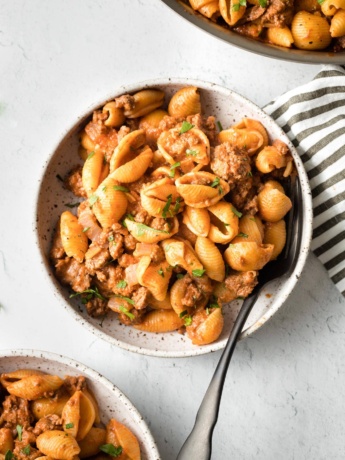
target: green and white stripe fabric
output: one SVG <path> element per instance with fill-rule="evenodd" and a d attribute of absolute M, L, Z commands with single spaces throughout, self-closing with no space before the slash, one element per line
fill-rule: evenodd
<path fill-rule="evenodd" d="M 288 92 L 279 97 L 263 108 L 283 129 L 296 148 L 302 159 L 308 175 L 312 192 L 314 217 L 312 249 L 327 269 L 330 277 L 345 297 L 345 69 L 340 66 L 325 66 L 311 82 Z"/>

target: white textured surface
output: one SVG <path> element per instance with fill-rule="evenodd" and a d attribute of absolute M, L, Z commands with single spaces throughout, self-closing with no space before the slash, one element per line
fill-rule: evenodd
<path fill-rule="evenodd" d="M 0 0 L 0 134 L 2 165 L 0 171 L 1 206 L 0 233 L 0 348 L 35 348 L 63 354 L 81 361 L 103 374 L 121 388 L 143 415 L 152 431 L 164 460 L 173 460 L 191 427 L 199 404 L 221 352 L 194 358 L 167 360 L 136 355 L 111 346 L 86 331 L 67 314 L 45 286 L 32 230 L 34 195 L 43 163 L 60 135 L 85 108 L 120 85 L 156 77 L 173 76 L 199 78 L 227 86 L 262 105 L 281 93 L 311 79 L 320 67 L 281 62 L 257 56 L 228 46 L 183 21 L 158 0 L 101 0 L 48 1 Z M 345 324 L 345 302 L 332 285 L 320 263 L 311 255 L 297 289 L 276 316 L 256 334 L 238 345 L 224 389 L 218 424 L 215 429 L 213 459 L 308 460 L 344 459 L 345 453 L 344 434 Z"/>

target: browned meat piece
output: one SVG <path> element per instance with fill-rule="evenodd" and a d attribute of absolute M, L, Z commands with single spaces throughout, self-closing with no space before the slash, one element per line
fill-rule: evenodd
<path fill-rule="evenodd" d="M 62 420 L 59 416 L 55 414 L 51 414 L 44 417 L 39 420 L 36 424 L 34 428 L 33 433 L 37 436 L 38 436 L 42 433 L 49 430 L 62 430 Z"/>
<path fill-rule="evenodd" d="M 91 243 L 89 250 L 93 249 L 94 253 L 93 257 L 89 258 L 85 260 L 85 266 L 88 272 L 92 275 L 94 274 L 95 270 L 101 269 L 102 268 L 107 264 L 111 257 L 111 256 L 107 248 L 101 248 L 103 247 L 97 245 L 97 243 Z"/>
<path fill-rule="evenodd" d="M 125 268 L 131 265 L 138 263 L 138 259 L 132 255 L 124 253 L 118 260 L 118 262 L 121 267 Z"/>
<path fill-rule="evenodd" d="M 141 310 L 133 309 L 129 312 L 129 316 L 124 313 L 122 313 L 118 314 L 118 318 L 121 323 L 126 325 L 130 325 L 137 324 L 141 323 L 146 311 L 145 309 Z"/>
<path fill-rule="evenodd" d="M 69 190 L 75 195 L 79 197 L 82 197 L 87 198 L 87 195 L 84 189 L 82 182 L 82 166 L 76 166 L 76 167 L 72 169 L 64 181 L 65 187 Z"/>
<path fill-rule="evenodd" d="M 134 302 L 134 307 L 136 310 L 140 310 L 145 309 L 149 302 L 149 296 L 150 294 L 147 288 L 143 287 L 139 287 L 132 295 L 131 297 Z"/>
<path fill-rule="evenodd" d="M 134 192 L 138 194 L 138 200 L 140 201 L 139 195 L 142 187 L 147 183 L 153 181 L 151 180 L 150 180 L 149 176 L 145 175 L 143 175 L 140 179 L 136 181 L 131 183 L 130 185 L 131 195 Z"/>
<path fill-rule="evenodd" d="M 161 246 L 155 244 L 155 245 L 152 246 L 152 249 L 150 255 L 152 262 L 159 263 L 165 260 L 165 254 Z"/>
<path fill-rule="evenodd" d="M 56 270 L 56 275 L 60 281 L 64 284 L 70 285 L 75 292 L 82 292 L 90 287 L 90 277 L 86 268 L 84 264 L 79 264 L 76 260 L 72 258 L 67 257 L 58 261 L 55 266 Z"/>
<path fill-rule="evenodd" d="M 118 144 L 118 138 L 117 131 L 113 128 L 105 126 L 104 122 L 107 118 L 109 114 L 99 111 L 95 111 L 93 115 L 92 121 L 87 124 L 84 130 L 94 143 L 98 146 L 101 151 L 105 153 L 105 157 L 108 162 L 115 148 Z"/>
<path fill-rule="evenodd" d="M 236 26 L 233 30 L 238 33 L 254 39 L 258 39 L 262 33 L 263 29 L 263 26 L 257 22 L 248 22 L 242 25 Z"/>
<path fill-rule="evenodd" d="M 252 291 L 257 284 L 257 271 L 248 271 L 246 272 L 232 272 L 225 280 L 225 285 L 229 292 L 225 294 L 225 298 L 219 298 L 218 300 L 221 302 L 228 302 L 238 297 L 242 297 L 246 298 Z M 229 295 L 231 295 L 231 299 L 227 301 L 227 299 Z"/>
<path fill-rule="evenodd" d="M 276 148 L 282 155 L 286 155 L 290 152 L 288 147 L 287 144 L 282 141 L 278 139 L 275 139 L 272 144 L 272 146 Z"/>
<path fill-rule="evenodd" d="M 191 307 L 195 306 L 197 301 L 200 300 L 202 296 L 202 292 L 198 289 L 197 285 L 193 283 L 193 281 L 185 278 L 186 280 L 186 288 L 184 296 L 182 299 L 182 304 L 186 306 L 187 307 Z M 188 284 L 187 281 L 188 280 Z"/>
<path fill-rule="evenodd" d="M 50 256 L 52 260 L 56 263 L 58 259 L 65 257 L 65 252 L 62 245 L 60 230 L 60 221 L 59 221 L 54 234 L 52 246 L 50 252 Z"/>
<path fill-rule="evenodd" d="M 11 395 L 5 397 L 5 399 L 2 405 L 3 407 L 3 411 L 0 417 L 0 427 L 9 428 L 14 432 L 16 430 L 16 426 L 21 425 L 24 429 L 28 428 L 33 421 L 33 416 L 30 411 L 29 406 L 28 400 L 24 399 Z"/>
<path fill-rule="evenodd" d="M 193 248 L 195 244 L 197 239 L 197 236 L 191 231 L 189 229 L 183 222 L 179 223 L 179 229 L 177 234 L 175 235 L 178 236 L 179 236 L 185 240 L 189 241 L 192 244 Z"/>
<path fill-rule="evenodd" d="M 101 270 L 96 271 L 97 281 L 96 279 L 96 284 L 103 296 L 108 297 L 115 293 L 121 293 L 116 285 L 121 281 L 125 279 L 125 273 L 122 267 L 115 267 L 109 264 Z"/>
<path fill-rule="evenodd" d="M 345 36 L 343 36 L 338 38 L 337 38 L 335 42 L 334 48 L 333 48 L 335 52 L 339 52 L 345 49 Z"/>
<path fill-rule="evenodd" d="M 228 181 L 231 190 L 231 185 L 238 182 L 247 179 L 251 172 L 250 159 L 246 151 L 232 146 L 229 142 L 225 142 L 211 150 L 211 168 L 217 176 Z"/>
<path fill-rule="evenodd" d="M 104 316 L 109 310 L 107 307 L 107 300 L 105 300 L 95 297 L 97 298 L 92 299 L 85 304 L 85 308 L 86 308 L 88 314 L 92 317 L 97 317 Z"/>
<path fill-rule="evenodd" d="M 168 232 L 170 231 L 170 227 L 169 223 L 166 219 L 158 217 L 155 217 L 151 222 L 151 227 L 158 230 Z"/>
<path fill-rule="evenodd" d="M 140 200 L 128 204 L 127 212 L 133 216 L 135 221 L 139 223 L 143 223 L 147 225 L 151 222 L 151 218 L 147 212 L 141 205 Z"/>
<path fill-rule="evenodd" d="M 266 10 L 267 9 L 258 5 L 255 5 L 251 7 L 246 9 L 245 14 L 244 14 L 239 22 L 239 24 L 241 24 L 254 21 L 258 19 L 265 13 Z"/>
<path fill-rule="evenodd" d="M 263 27 L 267 27 L 271 26 L 278 27 L 282 27 L 289 26 L 292 21 L 294 13 L 294 0 L 269 0 L 269 4 L 264 14 L 260 17 L 260 21 Z"/>
<path fill-rule="evenodd" d="M 70 376 L 66 376 L 64 381 L 63 386 L 67 393 L 71 395 L 72 396 L 76 391 L 80 391 L 85 390 L 87 386 L 85 377 L 81 376 L 74 377 Z"/>
<path fill-rule="evenodd" d="M 128 234 L 128 235 L 124 237 L 124 243 L 126 250 L 130 251 L 134 251 L 136 246 L 137 240 L 130 234 Z"/>
<path fill-rule="evenodd" d="M 122 125 L 124 126 L 121 126 L 118 132 L 118 142 L 120 142 L 123 138 L 124 137 L 130 132 L 130 128 L 126 126 Z"/>
<path fill-rule="evenodd" d="M 18 460 L 34 460 L 37 458 L 42 457 L 42 453 L 37 449 L 33 447 L 29 444 L 22 441 L 21 442 L 17 441 L 15 441 L 15 447 L 13 451 L 14 458 Z"/>
<path fill-rule="evenodd" d="M 126 94 L 128 95 L 123 95 L 119 97 L 115 98 L 115 103 L 117 108 L 124 109 L 125 111 L 129 111 L 133 109 L 135 105 L 135 100 L 133 96 Z"/>
<path fill-rule="evenodd" d="M 115 233 L 115 234 L 109 237 L 109 250 L 111 258 L 114 260 L 118 259 L 121 256 L 123 252 L 123 248 L 124 236 L 119 233 Z M 128 239 L 128 236 L 124 237 Z"/>

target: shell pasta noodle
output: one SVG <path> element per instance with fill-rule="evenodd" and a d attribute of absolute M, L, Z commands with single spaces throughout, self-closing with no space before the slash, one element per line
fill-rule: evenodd
<path fill-rule="evenodd" d="M 279 139 L 271 139 L 263 124 L 257 120 L 245 118 L 233 125 L 222 128 L 222 121 L 203 114 L 200 90 L 195 87 L 183 87 L 169 98 L 159 89 L 146 89 L 134 94 L 124 94 L 95 111 L 80 132 L 81 166 L 73 169 L 64 180 L 65 185 L 81 199 L 76 212 L 64 211 L 57 226 L 50 253 L 56 276 L 62 284 L 72 288 L 71 295 L 93 318 L 116 314 L 120 323 L 150 333 L 178 331 L 187 335 L 195 345 L 205 345 L 217 340 L 222 331 L 224 322 L 223 314 L 233 299 L 248 297 L 257 283 L 258 270 L 271 260 L 277 258 L 284 247 L 286 238 L 284 218 L 291 208 L 291 201 L 284 191 L 284 183 L 291 174 L 296 174 L 293 160 L 287 145 Z M 86 399 L 78 393 L 75 397 L 86 407 Z M 214 2 L 199 2 L 202 8 Z"/>
<path fill-rule="evenodd" d="M 0 375 L 0 393 L 1 397 L 0 416 L 0 460 L 27 458 L 31 460 L 38 458 L 52 458 L 58 460 L 71 460 L 75 458 L 83 459 L 100 455 L 104 458 L 112 458 L 138 460 L 141 458 L 139 442 L 135 435 L 124 425 L 115 419 L 111 419 L 104 425 L 100 419 L 100 413 L 97 401 L 88 387 L 85 377 L 81 376 L 63 378 L 32 369 L 21 369 Z"/>
<path fill-rule="evenodd" d="M 344 50 L 345 46 L 345 0 L 213 0 L 182 0 L 185 4 L 189 5 L 193 10 L 211 20 L 240 34 L 260 41 L 287 48 L 296 48 L 304 50 L 320 50 L 329 49 L 336 52 Z"/>

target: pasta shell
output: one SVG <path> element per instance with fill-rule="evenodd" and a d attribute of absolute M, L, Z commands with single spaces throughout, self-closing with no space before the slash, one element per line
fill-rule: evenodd
<path fill-rule="evenodd" d="M 95 413 L 95 424 L 99 424 L 101 422 L 100 417 L 98 404 L 96 399 L 90 389 L 85 389 L 84 388 L 83 393 L 91 402 L 94 407 Z"/>
<path fill-rule="evenodd" d="M 103 181 L 97 189 L 94 195 L 89 198 L 89 202 L 93 203 L 92 206 L 92 210 L 103 229 L 105 228 L 109 228 L 115 223 L 119 221 L 126 211 L 128 202 L 125 192 L 118 189 L 118 181 L 117 181 L 109 176 L 108 178 Z"/>
<path fill-rule="evenodd" d="M 228 288 L 224 282 L 220 283 L 221 282 L 218 282 L 214 284 L 213 296 L 217 299 L 216 300 L 219 305 L 228 303 L 234 300 L 238 297 L 237 293 L 231 289 Z"/>
<path fill-rule="evenodd" d="M 234 212 L 234 207 L 228 202 L 223 201 L 219 201 L 218 203 L 208 208 L 211 223 L 209 232 L 207 236 L 212 241 L 216 243 L 220 243 L 225 244 L 230 242 L 239 232 L 239 221 L 238 217 Z"/>
<path fill-rule="evenodd" d="M 264 142 L 263 135 L 259 131 L 255 130 L 244 129 L 230 128 L 231 129 L 223 130 L 218 135 L 220 143 L 228 142 L 232 145 L 237 147 L 241 149 L 245 149 L 249 155 L 253 155 L 255 153 L 263 146 Z"/>
<path fill-rule="evenodd" d="M 163 105 L 165 95 L 163 91 L 151 89 L 147 89 L 138 92 L 133 95 L 134 103 L 134 107 L 124 110 L 125 117 L 130 118 L 135 118 L 144 116 Z"/>
<path fill-rule="evenodd" d="M 183 213 L 183 221 L 186 225 L 195 235 L 202 236 L 206 237 L 208 235 L 210 228 L 210 216 L 208 212 L 205 208 L 194 208 L 187 205 Z"/>
<path fill-rule="evenodd" d="M 290 48 L 294 42 L 293 36 L 290 29 L 286 26 L 287 27 L 271 27 L 267 28 L 267 30 L 266 37 L 268 42 L 275 45 L 282 46 L 288 48 Z"/>
<path fill-rule="evenodd" d="M 0 379 L 0 384 L 6 388 L 7 388 L 7 386 L 15 381 L 23 379 L 23 378 L 35 375 L 47 375 L 44 372 L 32 369 L 20 369 L 9 373 L 5 373 L 1 374 Z"/>
<path fill-rule="evenodd" d="M 83 148 L 87 151 L 90 152 L 94 151 L 96 145 L 87 134 L 85 131 L 82 131 L 80 135 L 80 143 Z"/>
<path fill-rule="evenodd" d="M 345 9 L 341 9 L 336 12 L 331 21 L 330 32 L 332 37 L 340 37 L 345 35 Z"/>
<path fill-rule="evenodd" d="M 185 269 L 188 273 L 192 274 L 193 270 L 202 270 L 203 267 L 191 245 L 187 242 L 176 237 L 174 238 L 165 240 L 161 244 L 164 251 L 167 262 L 172 266 L 178 265 Z"/>
<path fill-rule="evenodd" d="M 210 19 L 216 19 L 219 15 L 220 12 L 219 7 L 219 0 L 190 0 L 190 4 L 194 10 L 198 11 L 204 16 Z"/>
<path fill-rule="evenodd" d="M 197 87 L 189 86 L 191 87 L 186 87 L 179 90 L 173 95 L 169 103 L 168 108 L 169 115 L 178 118 L 185 118 L 190 115 L 201 113 L 201 108 L 200 93 Z"/>
<path fill-rule="evenodd" d="M 146 132 L 151 128 L 158 128 L 160 123 L 163 119 L 164 117 L 168 115 L 167 111 L 161 109 L 157 109 L 144 116 L 140 119 L 139 126 L 140 129 L 144 129 Z"/>
<path fill-rule="evenodd" d="M 227 182 L 211 173 L 204 171 L 203 171 L 189 173 L 176 180 L 175 184 L 178 192 L 182 197 L 187 205 L 198 208 L 203 208 L 211 206 L 218 202 L 223 196 L 229 192 L 230 188 Z"/>
<path fill-rule="evenodd" d="M 111 101 L 104 105 L 103 110 L 102 108 L 103 113 L 107 113 L 108 114 L 108 118 L 104 121 L 105 126 L 112 127 L 119 127 L 124 124 L 125 120 L 125 116 L 123 110 L 123 109 L 117 107 L 115 101 Z"/>
<path fill-rule="evenodd" d="M 7 390 L 10 394 L 24 399 L 33 400 L 43 397 L 46 392 L 55 391 L 63 385 L 63 381 L 60 377 L 46 374 L 47 375 L 32 375 L 19 380 L 12 383 L 7 386 Z"/>
<path fill-rule="evenodd" d="M 267 222 L 265 229 L 264 244 L 270 244 L 274 246 L 274 248 L 271 256 L 271 260 L 276 259 L 283 249 L 285 245 L 286 241 L 286 225 L 284 220 L 281 220 L 277 222 Z"/>
<path fill-rule="evenodd" d="M 154 228 L 145 225 L 141 223 L 138 223 L 127 218 L 124 221 L 128 229 L 131 234 L 135 238 L 140 242 L 145 243 L 155 243 L 169 238 L 173 235 L 178 232 L 178 221 L 175 216 L 172 220 L 171 228 L 169 232 L 162 230 L 158 230 Z"/>
<path fill-rule="evenodd" d="M 220 282 L 224 280 L 225 276 L 225 266 L 224 261 L 221 254 L 219 250 L 213 242 L 207 238 L 199 236 L 196 241 L 195 250 L 197 255 L 200 260 L 206 271 L 207 276 L 212 279 Z"/>
<path fill-rule="evenodd" d="M 224 325 L 224 321 L 221 308 L 216 308 L 212 310 L 208 314 L 205 309 L 201 308 L 196 311 L 192 318 L 192 324 L 186 327 L 186 331 L 188 336 L 192 341 L 193 345 L 205 345 L 213 342 L 218 339 L 222 331 Z"/>
<path fill-rule="evenodd" d="M 250 215 L 243 215 L 239 222 L 239 238 L 236 238 L 236 241 L 240 241 L 255 242 L 258 244 L 262 244 L 263 236 L 261 232 L 262 224 L 258 217 L 254 217 Z M 232 241 L 235 243 L 235 240 Z"/>
<path fill-rule="evenodd" d="M 288 157 L 284 155 L 277 149 L 273 146 L 267 146 L 259 152 L 255 161 L 256 168 L 261 172 L 266 174 L 271 172 L 275 169 L 280 169 L 278 168 L 286 167 L 287 163 Z"/>
<path fill-rule="evenodd" d="M 172 217 L 180 211 L 183 204 L 182 198 L 178 195 L 176 187 L 171 179 L 167 178 L 164 178 L 142 187 L 140 194 L 142 207 L 152 216 L 157 217 Z"/>
<path fill-rule="evenodd" d="M 155 297 L 151 296 L 149 302 L 149 306 L 153 309 L 157 309 L 168 310 L 172 309 L 171 303 L 170 300 L 170 294 L 168 293 L 165 298 L 166 299 L 161 300 L 157 300 Z"/>
<path fill-rule="evenodd" d="M 345 0 L 324 0 L 321 4 L 321 9 L 323 14 L 327 16 L 331 16 L 335 15 L 338 9 L 345 9 Z"/>
<path fill-rule="evenodd" d="M 86 252 L 88 248 L 88 240 L 87 236 L 83 232 L 83 227 L 79 223 L 77 217 L 73 215 L 70 211 L 65 211 L 61 214 L 60 223 L 60 230 L 62 246 L 68 257 L 74 257 L 80 264 L 83 260 Z"/>
<path fill-rule="evenodd" d="M 84 164 L 82 172 L 82 181 L 84 189 L 88 197 L 93 194 L 99 185 L 101 181 L 100 179 L 103 167 L 104 155 L 100 150 L 95 150 L 89 154 Z"/>
<path fill-rule="evenodd" d="M 248 271 L 259 270 L 270 260 L 273 250 L 273 245 L 269 244 L 265 245 L 264 244 L 260 245 L 254 242 L 239 242 L 229 246 L 224 253 L 225 259 L 231 268 L 238 271 Z"/>
<path fill-rule="evenodd" d="M 136 272 L 138 281 L 140 285 L 146 287 L 151 293 L 153 297 L 162 302 L 166 297 L 168 288 L 169 281 L 171 277 L 172 273 L 171 267 L 167 261 L 159 262 L 161 263 L 155 264 L 151 263 L 151 258 L 148 256 L 142 256 L 137 266 Z"/>
<path fill-rule="evenodd" d="M 8 451 L 12 451 L 14 446 L 14 443 L 11 429 L 7 428 L 0 428 L 0 454 L 4 454 L 5 455 Z"/>
<path fill-rule="evenodd" d="M 31 410 L 36 420 L 38 420 L 46 416 L 51 414 L 55 414 L 61 416 L 63 409 L 65 405 L 69 399 L 69 395 L 65 394 L 61 396 L 60 395 L 56 398 L 41 398 L 36 400 L 32 402 L 31 406 Z"/>
<path fill-rule="evenodd" d="M 131 430 L 121 423 L 114 419 L 111 419 L 107 425 L 106 430 L 106 442 L 114 445 L 115 447 L 120 446 L 122 447 L 122 454 L 124 455 L 124 459 L 133 460 L 140 460 L 141 457 L 140 452 L 140 448 L 138 440 Z"/>
<path fill-rule="evenodd" d="M 276 222 L 282 219 L 288 212 L 292 206 L 291 200 L 282 192 L 276 189 L 269 189 L 265 187 L 258 195 L 258 206 L 261 217 L 266 221 L 271 222 Z"/>
<path fill-rule="evenodd" d="M 238 123 L 232 126 L 234 128 L 243 129 L 245 128 L 250 131 L 257 131 L 262 135 L 263 139 L 263 145 L 261 146 L 265 147 L 269 142 L 269 137 L 266 129 L 262 123 L 260 121 L 253 119 L 245 117 Z"/>
<path fill-rule="evenodd" d="M 137 155 L 140 150 L 145 144 L 146 139 L 144 130 L 136 130 L 129 133 L 122 138 L 118 145 L 115 149 L 110 161 L 110 172 L 112 172 L 129 161 L 133 160 Z"/>
<path fill-rule="evenodd" d="M 83 439 L 79 441 L 80 453 L 78 457 L 82 459 L 97 455 L 100 452 L 99 447 L 106 443 L 106 430 L 102 428 L 92 427 L 88 433 Z"/>
<path fill-rule="evenodd" d="M 331 36 L 327 19 L 324 17 L 304 11 L 299 11 L 294 17 L 292 21 L 291 28 L 295 46 L 300 49 L 311 50 L 317 50 L 327 48 L 331 42 Z"/>
<path fill-rule="evenodd" d="M 220 12 L 223 18 L 230 26 L 234 26 L 243 16 L 246 10 L 246 6 L 242 6 L 239 0 L 219 0 L 219 4 Z"/>
<path fill-rule="evenodd" d="M 168 332 L 176 330 L 183 326 L 183 320 L 176 315 L 175 311 L 171 310 L 154 310 L 146 314 L 143 321 L 139 324 L 134 325 L 133 327 L 139 330 L 149 332 Z"/>
<path fill-rule="evenodd" d="M 74 437 L 62 431 L 54 430 L 50 431 L 46 431 L 41 434 L 37 437 L 36 442 L 38 449 L 44 454 L 51 457 L 61 460 L 70 460 L 81 452 L 77 442 Z"/>
<path fill-rule="evenodd" d="M 152 150 L 148 146 L 135 157 L 135 158 L 120 166 L 108 176 L 123 183 L 127 183 L 134 182 L 142 177 L 151 163 L 153 156 Z"/>
<path fill-rule="evenodd" d="M 87 395 L 78 390 L 71 397 L 66 404 L 62 412 L 63 428 L 65 432 L 79 440 L 84 438 L 90 430 L 95 420 L 95 411 L 94 406 Z"/>

